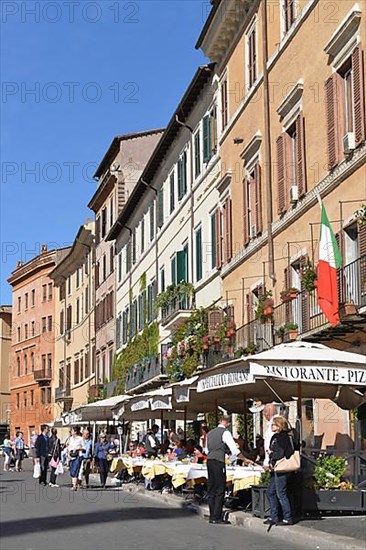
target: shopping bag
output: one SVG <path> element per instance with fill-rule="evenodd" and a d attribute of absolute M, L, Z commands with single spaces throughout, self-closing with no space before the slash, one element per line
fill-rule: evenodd
<path fill-rule="evenodd" d="M 55 473 L 56 476 L 64 474 L 64 469 L 62 464 L 61 461 L 59 461 L 56 468 Z"/>
<path fill-rule="evenodd" d="M 41 470 L 40 463 L 38 462 L 34 464 L 33 477 L 34 478 L 36 479 L 40 478 L 41 474 Z"/>

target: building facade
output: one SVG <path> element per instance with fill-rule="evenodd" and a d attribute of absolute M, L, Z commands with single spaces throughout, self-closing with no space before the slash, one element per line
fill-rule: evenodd
<path fill-rule="evenodd" d="M 149 157 L 161 135 L 160 129 L 115 137 L 98 168 L 94 177 L 98 179 L 98 188 L 88 205 L 95 213 L 96 225 L 96 253 L 95 276 L 96 296 L 95 319 L 96 356 L 96 376 L 99 384 L 104 384 L 112 381 L 115 350 L 115 268 L 114 243 L 106 241 L 106 236 L 113 225 L 136 183 Z"/>
<path fill-rule="evenodd" d="M 10 400 L 11 354 L 11 342 L 12 320 L 12 307 L 4 305 L 0 307 L 0 424 L 10 425 Z"/>
<path fill-rule="evenodd" d="M 124 386 L 125 391 L 140 392 L 166 382 L 165 359 L 172 344 L 172 336 L 177 326 L 194 312 L 213 305 L 221 306 L 221 283 L 217 267 L 216 238 L 218 225 L 227 228 L 232 206 L 228 199 L 227 178 L 220 178 L 219 153 L 217 138 L 218 117 L 217 104 L 217 84 L 212 66 L 203 66 L 198 69 L 125 206 L 107 238 L 116 241 L 117 271 L 116 303 L 117 319 L 117 351 L 127 362 L 128 370 Z M 135 340 L 141 348 L 131 353 L 131 345 Z M 192 369 L 199 367 L 197 362 Z"/>
<path fill-rule="evenodd" d="M 11 419 L 10 426 L 12 436 L 16 430 L 22 430 L 27 442 L 33 430 L 39 431 L 40 424 L 53 422 L 55 414 L 54 388 L 55 356 L 55 297 L 53 280 L 49 277 L 50 273 L 68 250 L 66 249 L 48 251 L 46 245 L 42 245 L 40 254 L 26 263 L 19 262 L 8 281 L 13 288 L 11 360 Z"/>
<path fill-rule="evenodd" d="M 62 260 L 50 273 L 50 277 L 54 284 L 55 294 L 55 317 L 56 321 L 55 344 L 55 371 L 54 375 L 56 414 L 56 418 L 60 418 L 63 413 L 88 403 L 92 399 L 99 395 L 99 388 L 95 370 L 95 343 L 94 320 L 95 289 L 94 284 L 94 266 L 95 262 L 94 241 L 94 221 L 87 221 L 79 230 L 72 246 Z"/>
<path fill-rule="evenodd" d="M 237 344 L 244 350 L 263 350 L 290 338 L 293 329 L 297 338 L 322 342 L 333 347 L 366 354 L 366 294 L 366 226 L 357 219 L 357 212 L 366 201 L 364 73 L 364 45 L 361 40 L 366 31 L 364 6 L 345 0 L 334 2 L 335 17 L 327 17 L 328 4 L 314 0 L 234 2 L 215 1 L 197 44 L 216 65 L 223 117 L 222 131 L 219 136 L 221 165 L 230 176 L 230 196 L 234 206 L 232 220 L 232 254 L 221 262 L 220 270 L 223 283 L 223 293 L 234 306 L 237 325 Z M 316 268 L 319 256 L 319 195 L 323 201 L 341 250 L 343 261 L 338 277 L 341 324 L 333 329 L 318 307 L 316 289 L 309 285 L 308 273 Z M 309 437 L 325 434 L 324 444 L 334 444 L 338 432 L 350 435 L 349 414 L 330 402 L 321 400 L 304 404 L 304 414 L 309 419 Z M 272 301 L 272 312 L 267 316 L 262 313 L 266 298 Z"/>

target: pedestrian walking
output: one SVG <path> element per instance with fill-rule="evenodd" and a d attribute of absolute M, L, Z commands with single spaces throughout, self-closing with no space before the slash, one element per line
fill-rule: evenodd
<path fill-rule="evenodd" d="M 4 462 L 3 469 L 6 473 L 8 471 L 12 471 L 14 470 L 10 467 L 10 463 L 12 456 L 13 458 L 13 447 L 12 443 L 10 439 L 10 435 L 7 433 L 5 436 L 3 443 Z"/>
<path fill-rule="evenodd" d="M 82 433 L 84 449 L 82 453 L 82 464 L 80 469 L 79 478 L 80 480 L 80 472 L 82 477 L 85 477 L 85 483 L 87 488 L 89 488 L 89 478 L 91 469 L 92 455 L 92 440 L 90 436 L 90 432 L 88 428 L 85 428 Z"/>
<path fill-rule="evenodd" d="M 72 490 L 76 491 L 80 485 L 79 474 L 81 466 L 82 460 L 82 453 L 84 450 L 84 445 L 79 426 L 72 427 L 71 435 L 69 439 L 68 447 L 69 463 L 69 469 L 70 475 L 72 479 Z"/>
<path fill-rule="evenodd" d="M 35 455 L 36 453 L 35 461 L 40 464 L 40 471 L 39 484 L 47 485 L 47 473 L 49 458 L 49 426 L 44 424 L 41 427 L 41 433 L 39 434 L 35 443 Z"/>
<path fill-rule="evenodd" d="M 60 461 L 61 457 L 61 442 L 57 435 L 57 429 L 52 427 L 51 431 L 51 435 L 49 439 L 49 451 L 50 449 L 49 458 L 49 462 L 51 470 L 50 477 L 49 486 L 54 487 L 59 487 L 56 482 L 57 478 L 56 470 Z"/>
<path fill-rule="evenodd" d="M 96 444 L 94 452 L 94 458 L 97 459 L 101 485 L 105 488 L 109 470 L 108 454 L 111 448 L 111 443 L 108 441 L 105 433 L 100 433 L 100 441 Z"/>
<path fill-rule="evenodd" d="M 287 483 L 291 472 L 276 472 L 275 467 L 278 460 L 290 458 L 294 453 L 295 448 L 294 443 L 290 437 L 290 428 L 286 419 L 281 416 L 277 416 L 272 419 L 271 427 L 272 429 L 272 436 L 268 453 L 269 457 L 269 465 L 266 469 L 271 470 L 271 480 L 267 490 L 267 497 L 270 504 L 270 517 L 264 522 L 270 526 L 274 525 L 292 525 L 293 523 L 291 508 L 287 492 Z"/>
<path fill-rule="evenodd" d="M 32 457 L 33 463 L 34 465 L 36 456 L 35 448 L 35 444 L 38 436 L 36 432 L 36 431 L 33 430 L 31 435 L 30 442 L 30 456 Z"/>
<path fill-rule="evenodd" d="M 223 416 L 218 426 L 214 429 L 208 432 L 207 437 L 208 456 L 207 457 L 208 481 L 208 499 L 210 516 L 208 522 L 212 524 L 231 523 L 222 519 L 222 513 L 224 502 L 226 486 L 226 469 L 225 462 L 227 453 L 230 452 L 232 462 L 239 457 L 245 460 L 241 454 L 231 434 L 228 430 L 231 420 L 230 416 Z"/>
<path fill-rule="evenodd" d="M 22 462 L 26 455 L 25 452 L 25 444 L 23 436 L 23 432 L 19 431 L 16 432 L 16 437 L 14 441 L 15 457 L 16 462 L 15 466 L 15 470 L 19 473 L 22 469 Z"/>

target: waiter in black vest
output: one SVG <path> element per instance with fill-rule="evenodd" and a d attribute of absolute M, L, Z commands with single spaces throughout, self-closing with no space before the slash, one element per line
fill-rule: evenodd
<path fill-rule="evenodd" d="M 231 420 L 230 416 L 223 416 L 218 426 L 214 429 L 208 432 L 207 440 L 208 454 L 207 460 L 208 476 L 208 497 L 210 516 L 209 523 L 214 524 L 230 524 L 230 522 L 222 519 L 222 511 L 224 502 L 226 485 L 226 476 L 225 455 L 229 453 L 231 462 L 239 458 L 246 461 L 245 457 L 241 455 L 231 434 L 228 430 Z"/>

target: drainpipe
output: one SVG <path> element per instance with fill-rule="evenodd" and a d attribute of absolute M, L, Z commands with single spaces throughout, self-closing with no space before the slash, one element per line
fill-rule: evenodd
<path fill-rule="evenodd" d="M 272 197 L 272 160 L 271 149 L 270 114 L 269 89 L 268 65 L 268 37 L 267 14 L 267 0 L 263 0 L 262 5 L 262 27 L 263 41 L 262 45 L 263 53 L 263 72 L 264 102 L 265 140 L 266 190 L 267 214 L 268 251 L 269 275 L 273 282 L 276 282 L 274 259 L 274 245 L 272 231 L 273 214 Z"/>
<path fill-rule="evenodd" d="M 191 236 L 191 244 L 190 248 L 191 264 L 191 279 L 192 285 L 194 282 L 194 203 L 193 184 L 194 180 L 193 171 L 193 129 L 187 124 L 179 120 L 178 114 L 175 117 L 177 124 L 189 130 L 191 137 L 189 144 L 190 146 L 190 177 L 191 181 L 190 194 L 190 214 Z"/>

